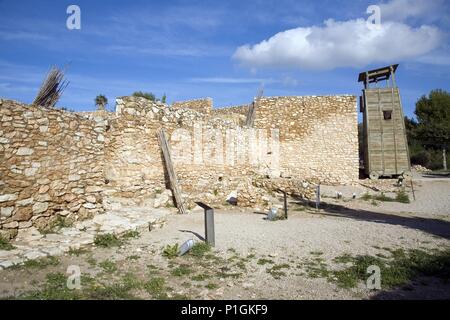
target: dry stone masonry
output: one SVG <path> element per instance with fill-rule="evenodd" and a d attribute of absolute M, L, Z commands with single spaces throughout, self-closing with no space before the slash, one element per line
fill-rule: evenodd
<path fill-rule="evenodd" d="M 356 96 L 309 97 L 279 97 L 263 98 L 258 101 L 254 128 L 244 128 L 248 105 L 213 110 L 210 98 L 168 105 L 138 97 L 124 97 L 116 99 L 116 112 L 75 113 L 23 104 L 8 100 L 0 100 L 0 234 L 6 238 L 14 238 L 20 229 L 34 228 L 45 229 L 61 219 L 72 222 L 93 217 L 112 208 L 117 199 L 128 199 L 132 204 L 156 207 L 172 206 L 173 202 L 156 133 L 161 128 L 165 129 L 169 137 L 179 182 L 187 208 L 193 208 L 195 200 L 215 204 L 225 204 L 227 200 L 235 199 L 238 205 L 267 207 L 271 204 L 266 191 L 282 190 L 308 198 L 313 197 L 315 183 L 349 183 L 358 179 L 358 152 Z"/>
<path fill-rule="evenodd" d="M 17 235 L 18 230 L 35 226 L 44 229 L 59 216 L 73 220 L 89 218 L 103 211 L 101 192 L 104 184 L 103 171 L 105 136 L 105 120 L 101 118 L 85 119 L 74 113 L 25 105 L 12 101 L 0 100 L 0 213 L 0 234 L 7 239 Z"/>
<path fill-rule="evenodd" d="M 213 106 L 213 102 L 211 98 L 206 98 L 202 99 L 199 99 L 187 101 L 180 102 L 176 102 L 172 104 L 172 108 L 175 109 L 189 109 L 202 113 L 206 114 L 210 114 L 212 112 Z"/>
<path fill-rule="evenodd" d="M 358 151 L 357 106 L 355 96 L 341 96 L 275 97 L 261 98 L 258 102 L 256 110 L 255 127 L 260 128 L 280 128 L 280 141 L 282 145 L 280 157 L 281 166 L 285 175 L 325 183 L 347 183 L 358 180 L 358 166 L 359 162 Z"/>

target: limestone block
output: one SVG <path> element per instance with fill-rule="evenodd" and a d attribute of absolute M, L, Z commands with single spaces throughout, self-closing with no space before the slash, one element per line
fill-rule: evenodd
<path fill-rule="evenodd" d="M 6 218 L 11 216 L 14 209 L 14 207 L 2 207 L 0 210 L 0 216 L 2 217 L 6 217 Z"/>
<path fill-rule="evenodd" d="M 16 155 L 17 154 L 19 156 L 26 156 L 31 155 L 35 152 L 34 151 L 32 148 L 24 147 L 20 147 L 17 151 Z"/>
<path fill-rule="evenodd" d="M 48 210 L 49 204 L 45 202 L 36 202 L 33 206 L 32 208 L 33 214 L 37 214 L 42 213 Z"/>
<path fill-rule="evenodd" d="M 15 194 L 2 194 L 4 195 L 0 195 L 0 203 L 2 202 L 13 201 L 17 199 L 19 197 Z"/>

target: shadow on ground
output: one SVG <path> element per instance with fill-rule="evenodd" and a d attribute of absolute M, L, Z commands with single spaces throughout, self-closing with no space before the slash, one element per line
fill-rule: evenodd
<path fill-rule="evenodd" d="M 450 173 L 444 172 L 440 173 L 429 173 L 421 174 L 422 177 L 427 178 L 450 178 Z"/>
<path fill-rule="evenodd" d="M 382 213 L 359 209 L 353 209 L 340 205 L 321 202 L 320 207 L 323 211 L 321 214 L 338 217 L 384 224 L 399 225 L 409 228 L 418 230 L 437 236 L 442 237 L 446 239 L 450 239 L 450 222 L 438 219 L 434 219 L 410 216 L 412 217 L 399 216 L 394 214 Z M 315 207 L 315 203 L 302 199 L 295 199 L 299 202 L 304 205 Z"/>
<path fill-rule="evenodd" d="M 381 291 L 370 297 L 371 300 L 450 300 L 450 283 L 448 280 L 436 278 L 425 277 L 419 277 L 412 280 L 407 284 L 400 287 L 389 290 Z"/>
<path fill-rule="evenodd" d="M 178 230 L 181 232 L 186 233 L 190 233 L 196 236 L 199 240 L 204 241 L 205 241 L 205 238 L 198 233 L 193 231 L 187 230 Z"/>

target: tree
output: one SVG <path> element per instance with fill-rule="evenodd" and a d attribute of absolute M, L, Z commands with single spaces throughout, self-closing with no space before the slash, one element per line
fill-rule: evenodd
<path fill-rule="evenodd" d="M 445 170 L 447 170 L 446 153 L 450 144 L 450 94 L 446 91 L 438 89 L 436 90 L 432 90 L 428 96 L 423 96 L 417 101 L 416 106 L 415 114 L 417 118 L 417 127 L 414 129 L 416 137 L 427 147 L 434 149 L 441 149 L 443 158 L 443 166 Z"/>
<path fill-rule="evenodd" d="M 163 103 L 166 103 L 167 97 L 165 93 L 164 94 L 161 99 L 162 104 Z"/>
<path fill-rule="evenodd" d="M 105 110 L 105 106 L 108 104 L 108 100 L 107 100 L 106 96 L 102 95 L 98 95 L 95 99 L 95 105 L 96 105 L 98 110 Z"/>
<path fill-rule="evenodd" d="M 133 94 L 134 97 L 141 97 L 147 99 L 151 101 L 156 101 L 156 98 L 154 94 L 150 92 L 146 92 L 139 91 L 135 92 Z"/>

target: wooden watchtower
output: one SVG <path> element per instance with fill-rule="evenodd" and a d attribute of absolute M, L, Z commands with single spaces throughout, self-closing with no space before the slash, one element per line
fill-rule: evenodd
<path fill-rule="evenodd" d="M 410 160 L 403 113 L 399 90 L 396 84 L 395 74 L 398 64 L 360 73 L 358 81 L 364 83 L 364 89 L 360 101 L 360 110 L 363 114 L 364 164 L 365 172 L 369 175 L 371 179 L 377 179 L 382 176 L 389 176 L 410 175 Z M 381 85 L 385 82 L 385 86 Z"/>

